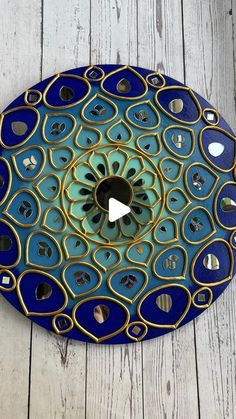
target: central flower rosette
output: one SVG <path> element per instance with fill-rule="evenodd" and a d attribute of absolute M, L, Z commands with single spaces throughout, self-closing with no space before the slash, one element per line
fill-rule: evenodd
<path fill-rule="evenodd" d="M 124 244 L 141 238 L 151 230 L 159 220 L 164 204 L 164 188 L 162 178 L 158 170 L 148 158 L 135 150 L 127 146 L 118 147 L 112 146 L 105 146 L 83 154 L 80 158 L 76 160 L 68 170 L 63 183 L 62 194 L 62 202 L 69 221 L 75 230 L 83 234 L 94 242 L 101 243 Z M 108 201 L 111 197 L 115 198 L 131 208 L 131 212 L 115 222 L 110 222 L 108 215 Z"/>

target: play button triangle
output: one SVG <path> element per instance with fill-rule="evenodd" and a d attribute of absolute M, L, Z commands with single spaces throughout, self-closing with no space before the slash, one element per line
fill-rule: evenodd
<path fill-rule="evenodd" d="M 113 222 L 121 218 L 126 215 L 131 211 L 130 207 L 127 206 L 121 202 L 114 198 L 110 198 L 109 201 L 109 221 L 112 222 Z"/>

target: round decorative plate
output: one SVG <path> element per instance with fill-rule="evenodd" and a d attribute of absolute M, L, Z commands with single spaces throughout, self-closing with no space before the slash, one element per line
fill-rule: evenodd
<path fill-rule="evenodd" d="M 236 234 L 236 139 L 230 127 L 212 106 L 188 87 L 162 74 L 141 68 L 113 65 L 102 65 L 76 69 L 51 77 L 28 90 L 17 99 L 1 114 L 0 122 L 0 291 L 12 305 L 41 326 L 67 337 L 89 342 L 126 343 L 157 337 L 187 323 L 206 309 L 224 290 L 235 274 Z M 130 211 L 112 221 L 109 207 L 111 198 Z"/>

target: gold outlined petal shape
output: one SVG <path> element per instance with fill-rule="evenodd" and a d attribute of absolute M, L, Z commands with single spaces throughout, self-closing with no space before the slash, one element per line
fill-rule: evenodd
<path fill-rule="evenodd" d="M 184 166 L 185 165 L 181 162 L 180 162 L 174 158 L 168 156 L 163 158 L 159 161 L 159 169 L 164 179 L 169 182 L 173 183 L 177 182 L 180 178 L 181 177 Z M 171 175 L 171 171 L 172 170 L 168 171 L 168 165 L 164 168 L 163 169 L 163 164 L 164 164 L 168 161 L 170 161 L 173 166 L 173 163 L 175 167 L 178 167 L 178 169 L 177 173 L 175 177 L 171 178 L 168 174 L 169 172 Z"/>
<path fill-rule="evenodd" d="M 193 129 L 185 126 L 175 125 L 170 125 L 172 126 L 168 126 L 163 130 L 162 135 L 163 143 L 168 151 L 174 156 L 178 158 L 185 159 L 187 159 L 191 157 L 194 151 L 196 142 L 195 139 L 195 134 Z M 191 141 L 191 147 L 189 148 L 189 152 L 186 154 L 182 154 L 178 152 L 179 148 L 175 145 L 176 151 L 174 148 L 174 143 L 172 139 L 175 134 L 174 133 L 172 134 L 171 139 L 171 140 L 173 144 L 173 148 L 171 148 L 166 136 L 172 129 L 173 133 L 174 131 L 175 130 L 179 132 L 181 131 L 186 132 L 190 135 Z M 181 135 L 183 134 L 178 134 Z"/>
<path fill-rule="evenodd" d="M 230 227 L 227 226 L 222 223 L 218 214 L 217 207 L 219 198 L 222 191 L 228 185 L 232 185 L 235 189 L 236 191 L 236 182 L 229 181 L 224 183 L 223 183 L 217 191 L 215 195 L 214 202 L 214 208 L 213 206 L 215 218 L 217 222 L 218 225 L 224 229 L 227 230 L 231 231 L 235 229 L 236 225 L 236 219 L 235 221 L 235 225 Z M 230 215 L 230 212 L 228 212 L 228 215 Z M 234 219 L 234 217 L 231 218 Z M 235 215 L 235 210 L 234 213 Z M 229 198 L 231 198 L 230 196 Z"/>
<path fill-rule="evenodd" d="M 146 293 L 142 298 L 138 304 L 137 311 L 139 317 L 142 321 L 151 326 L 156 328 L 165 329 L 177 329 L 181 322 L 183 321 L 187 314 L 190 308 L 191 304 L 191 295 L 188 289 L 182 285 L 178 284 L 166 284 L 168 285 L 163 285 L 155 288 Z M 183 311 L 181 315 L 177 321 L 173 324 L 160 324 L 148 321 L 141 313 L 142 303 L 143 305 L 144 300 L 152 294 L 157 293 L 161 290 L 163 290 L 163 294 L 165 294 L 169 295 L 168 293 L 168 289 L 172 288 L 175 287 L 182 289 L 185 293 L 186 291 L 187 299 L 187 303 L 185 307 L 184 306 Z"/>
<path fill-rule="evenodd" d="M 107 285 L 111 292 L 122 299 L 130 304 L 133 304 L 139 297 L 142 293 L 146 287 L 148 283 L 148 278 L 147 274 L 143 269 L 130 266 L 132 267 L 127 267 L 121 268 L 112 272 L 109 276 L 107 280 Z M 124 275 L 124 276 L 129 275 L 129 271 L 132 276 L 134 276 L 138 272 L 143 278 L 143 282 L 137 285 L 139 285 L 138 290 L 136 290 L 135 295 L 133 292 L 132 298 L 129 298 L 126 294 L 121 292 L 114 288 L 116 286 L 111 282 L 114 282 L 114 279 L 116 275 L 122 273 L 123 271 Z"/>
<path fill-rule="evenodd" d="M 170 217 L 166 217 L 166 218 L 159 220 L 154 230 L 153 236 L 155 241 L 159 244 L 163 245 L 164 244 L 168 244 L 176 242 L 179 240 L 178 227 L 177 221 L 174 218 Z M 163 240 L 160 240 L 157 235 L 157 231 L 158 229 L 162 232 L 163 236 Z M 166 223 L 171 223 L 171 233 L 169 236 L 169 226 L 167 229 L 167 225 L 165 226 Z M 164 236 L 166 232 L 167 234 L 167 238 L 168 239 L 164 240 Z"/>
<path fill-rule="evenodd" d="M 16 152 L 11 155 L 12 162 L 17 175 L 19 176 L 19 178 L 25 181 L 32 181 L 36 179 L 42 172 L 45 166 L 46 161 L 46 157 L 45 150 L 40 146 L 35 145 L 33 146 L 29 146 Z M 37 150 L 40 152 L 42 159 L 41 165 L 33 176 L 29 177 L 24 176 L 24 175 L 18 167 L 17 161 L 17 157 L 26 152 L 28 150 L 31 155 L 30 154 L 29 160 L 29 164 L 31 163 L 37 167 L 37 164 L 35 160 L 32 161 L 32 157 L 34 158 L 33 154 L 33 150 Z M 29 174 L 30 170 L 29 173 L 26 166 L 26 168 L 26 169 Z M 30 152 L 31 149 L 31 153 Z"/>
<path fill-rule="evenodd" d="M 77 259 L 87 256 L 88 252 L 89 254 L 90 247 L 86 239 L 78 234 L 76 233 L 68 233 L 67 235 L 63 237 L 62 242 L 62 247 L 64 251 L 65 257 L 66 260 Z M 71 239 L 72 238 L 74 238 L 75 242 L 74 247 L 74 249 L 79 249 L 82 241 L 84 247 L 84 251 L 81 253 L 79 253 L 71 254 L 70 250 L 68 246 L 67 241 Z"/>
<path fill-rule="evenodd" d="M 146 81 L 148 84 L 150 86 L 156 89 L 158 89 L 162 88 L 166 85 L 166 81 L 164 76 L 159 72 L 152 72 L 146 76 Z"/>
<path fill-rule="evenodd" d="M 35 106 L 41 102 L 42 98 L 42 94 L 39 90 L 35 89 L 28 89 L 25 93 L 24 97 L 24 101 L 26 105 L 31 106 Z M 31 100 L 30 97 L 31 95 L 37 97 L 33 100 Z"/>
<path fill-rule="evenodd" d="M 92 339 L 97 343 L 99 343 L 115 336 L 122 332 L 126 328 L 128 324 L 130 319 L 130 315 L 129 311 L 124 304 L 110 297 L 104 296 L 97 296 L 95 297 L 89 297 L 85 299 L 84 299 L 76 304 L 73 310 L 72 317 L 77 328 Z M 101 300 L 105 302 L 107 301 L 111 301 L 122 307 L 122 308 L 126 314 L 126 319 L 124 323 L 120 328 L 113 332 L 99 338 L 97 337 L 81 326 L 76 317 L 76 312 L 79 306 L 89 301 L 93 301 L 95 302 L 97 300 Z"/>
<path fill-rule="evenodd" d="M 203 111 L 203 112 L 202 116 L 205 122 L 209 125 L 213 126 L 217 126 L 219 124 L 220 116 L 217 110 L 216 110 L 212 108 L 205 108 Z"/>
<path fill-rule="evenodd" d="M 155 101 L 157 105 L 161 110 L 162 112 L 175 121 L 186 124 L 196 124 L 201 118 L 202 114 L 202 110 L 199 102 L 194 93 L 192 89 L 184 86 L 168 86 L 162 88 L 158 90 L 155 96 Z M 174 115 L 170 112 L 168 111 L 160 104 L 159 99 L 160 94 L 164 92 L 169 92 L 174 91 L 183 91 L 188 93 L 192 99 L 196 107 L 198 113 L 198 117 L 189 121 L 187 120 L 183 120 Z M 178 99 L 177 97 L 174 99 Z"/>
<path fill-rule="evenodd" d="M 148 331 L 148 326 L 144 323 L 140 321 L 136 321 L 129 323 L 125 331 L 127 336 L 132 340 L 136 342 L 142 341 L 146 335 Z M 135 336 L 131 335 L 132 331 Z M 133 328 L 132 329 L 132 330 L 129 329 Z"/>
<path fill-rule="evenodd" d="M 183 246 L 179 245 L 173 245 L 158 252 L 157 256 L 156 257 L 153 262 L 152 269 L 153 267 L 153 272 L 158 279 L 171 280 L 185 280 L 188 266 L 188 256 L 187 252 Z M 178 261 L 177 259 L 176 267 L 169 265 L 167 267 L 162 264 L 161 263 L 162 267 L 173 274 L 165 276 L 157 272 L 157 263 L 159 263 L 159 261 L 163 256 L 166 252 L 168 255 L 168 257 L 174 254 L 175 250 L 177 250 L 181 252 L 183 257 L 183 263 L 181 267 L 181 272 L 179 275 L 175 273 L 175 269 L 177 268 Z"/>
<path fill-rule="evenodd" d="M 45 90 L 43 94 L 43 101 L 45 105 L 46 106 L 51 109 L 67 109 L 77 105 L 87 98 L 91 90 L 91 87 L 89 82 L 84 78 L 80 76 L 71 74 L 63 74 L 59 73 L 50 81 Z M 85 84 L 87 88 L 87 92 L 83 95 L 85 96 L 79 98 L 79 99 L 69 103 L 70 104 L 64 104 L 60 106 L 50 105 L 52 104 L 48 103 L 47 96 L 51 88 L 59 79 L 65 79 L 63 80 L 70 79 L 74 79 L 74 82 L 79 81 Z"/>
<path fill-rule="evenodd" d="M 116 268 L 121 263 L 122 259 L 122 257 L 118 249 L 110 247 L 111 246 L 100 246 L 96 248 L 95 248 L 92 254 L 92 258 L 93 260 L 105 273 L 112 269 Z M 115 253 L 117 260 L 110 265 L 106 266 L 97 260 L 97 252 L 104 250 L 107 252 L 105 253 L 110 253 L 109 258 L 110 258 L 113 253 L 114 255 Z"/>
<path fill-rule="evenodd" d="M 220 178 L 210 167 L 202 163 L 201 163 L 196 162 L 192 163 L 187 167 L 185 171 L 184 178 L 185 186 L 187 191 L 191 196 L 192 197 L 198 200 L 204 200 L 209 198 L 212 194 Z M 193 193 L 193 192 L 189 186 L 188 180 L 188 176 L 189 172 L 193 167 L 201 167 L 208 172 L 214 177 L 215 181 L 208 194 L 204 196 L 200 197 Z"/>
<path fill-rule="evenodd" d="M 26 316 L 40 316 L 38 317 L 45 316 L 51 316 L 57 314 L 58 314 L 64 310 L 67 305 L 68 299 L 67 293 L 66 292 L 64 288 L 58 280 L 48 273 L 33 269 L 30 269 L 25 271 L 18 277 L 17 284 L 16 288 L 18 297 L 23 310 Z M 41 275 L 45 280 L 46 281 L 55 283 L 57 287 L 62 293 L 64 298 L 63 305 L 55 310 L 51 312 L 37 312 L 28 310 L 28 309 L 22 295 L 22 291 L 21 289 L 22 283 L 25 279 L 25 277 L 29 274 Z"/>
<path fill-rule="evenodd" d="M 231 234 L 230 239 L 230 243 L 233 249 L 236 250 L 236 230 L 234 230 Z"/>
<path fill-rule="evenodd" d="M 54 206 L 50 206 L 52 207 L 47 207 L 44 213 L 42 221 L 41 226 L 49 231 L 54 233 L 57 234 L 64 232 L 67 226 L 67 220 L 63 211 L 61 208 Z M 53 211 L 54 213 L 54 224 L 55 226 L 57 222 L 59 225 L 59 220 L 60 222 L 60 229 L 58 225 L 58 229 L 54 228 L 49 225 L 48 224 L 48 218 Z"/>
<path fill-rule="evenodd" d="M 31 266 L 34 268 L 37 268 L 46 270 L 50 270 L 55 269 L 61 265 L 63 259 L 61 249 L 57 241 L 53 236 L 48 233 L 44 231 L 38 230 L 37 230 L 30 233 L 26 240 L 25 247 L 25 261 L 26 265 Z M 31 261 L 30 258 L 30 253 L 31 241 L 34 236 L 45 237 L 47 241 L 48 242 L 44 242 L 49 246 L 50 243 L 52 243 L 54 250 L 55 248 L 58 254 L 58 258 L 57 262 L 52 265 L 49 266 L 45 264 L 35 264 L 37 263 Z M 41 238 L 40 241 L 42 240 Z"/>
<path fill-rule="evenodd" d="M 59 177 L 55 174 L 47 174 L 37 181 L 33 186 L 39 196 L 44 200 L 48 202 L 51 202 L 57 199 L 61 191 L 61 182 Z M 44 190 L 47 191 L 48 195 L 49 196 L 47 196 L 41 186 L 45 183 L 47 185 L 47 189 Z M 51 181 L 51 186 L 50 184 Z"/>
<path fill-rule="evenodd" d="M 84 125 L 80 125 L 80 126 L 77 133 L 75 137 L 75 145 L 79 148 L 86 150 L 88 150 L 98 146 L 100 143 L 102 139 L 102 134 L 97 128 L 89 126 Z M 87 136 L 86 138 L 86 145 L 81 145 L 79 141 L 80 141 L 80 137 L 82 137 L 87 130 L 87 132 L 86 136 L 90 131 L 90 137 Z"/>
<path fill-rule="evenodd" d="M 100 286 L 102 282 L 102 276 L 99 270 L 93 266 L 85 262 L 78 261 L 74 261 L 69 263 L 63 267 L 63 269 L 61 273 L 62 281 L 68 291 L 73 299 L 79 298 L 92 293 L 96 291 Z M 85 269 L 87 268 L 90 272 L 92 271 L 97 276 L 97 280 L 94 286 L 88 289 L 85 288 L 85 291 L 83 291 L 83 285 L 78 285 L 81 292 L 78 293 L 74 292 L 66 277 L 66 271 L 72 267 L 76 266 L 77 264 L 80 268 L 80 270 L 84 268 Z M 76 278 L 75 281 L 76 283 Z"/>
<path fill-rule="evenodd" d="M 203 245 L 198 251 L 195 255 L 191 263 L 191 267 L 190 269 L 192 280 L 197 284 L 204 287 L 206 286 L 208 287 L 212 287 L 224 284 L 224 283 L 229 281 L 232 280 L 234 268 L 234 258 L 233 251 L 231 247 L 227 241 L 223 239 L 218 238 L 210 241 Z M 205 282 L 197 280 L 194 273 L 195 266 L 196 262 L 201 255 L 204 250 L 212 245 L 214 243 L 223 243 L 228 251 L 230 260 L 229 273 L 226 277 L 220 280 L 213 282 Z"/>
<path fill-rule="evenodd" d="M 48 113 L 50 114 L 45 114 L 45 115 L 42 126 L 42 136 L 44 140 L 47 144 L 57 144 L 61 143 L 65 141 L 73 134 L 77 124 L 76 120 L 74 116 L 68 113 Z M 65 118 L 70 120 L 72 124 L 70 129 L 68 132 L 68 129 L 64 135 L 59 137 L 59 139 L 54 138 L 50 140 L 47 137 L 46 129 L 48 121 L 50 121 L 50 119 L 54 119 L 57 118 Z"/>
<path fill-rule="evenodd" d="M 147 133 L 139 136 L 136 140 L 136 145 L 139 150 L 149 156 L 155 156 L 159 155 L 162 149 L 162 146 L 159 133 L 153 133 L 155 134 Z M 151 152 L 149 151 L 154 142 L 155 144 L 156 150 L 155 152 Z M 149 138 L 153 137 L 151 138 L 154 138 L 150 141 L 148 141 Z M 141 144 L 142 140 L 144 143 L 144 145 Z"/>
<path fill-rule="evenodd" d="M 33 107 L 27 106 L 22 106 L 20 107 L 12 108 L 7 111 L 3 112 L 0 116 L 0 144 L 3 148 L 8 149 L 15 149 L 20 147 L 23 145 L 33 136 L 37 129 L 40 121 L 40 115 L 38 110 Z M 11 146 L 6 145 L 2 137 L 2 129 L 4 120 L 6 116 L 19 110 L 23 110 L 27 111 L 31 110 L 32 111 L 36 114 L 36 123 L 32 130 L 31 131 L 27 136 L 27 137 L 22 139 L 22 141 L 21 141 L 15 145 Z M 25 136 L 26 135 L 22 136 L 25 137 Z"/>
<path fill-rule="evenodd" d="M 131 105 L 126 109 L 125 114 L 126 120 L 132 125 L 137 128 L 147 130 L 151 130 L 155 129 L 159 126 L 160 122 L 160 116 L 156 108 L 152 103 L 150 100 L 147 100 Z M 142 108 L 143 104 L 145 106 L 155 115 L 156 121 L 153 125 L 146 125 L 145 127 L 144 123 L 142 123 L 138 124 L 138 120 L 137 119 L 137 123 L 129 117 L 129 115 L 130 111 L 134 109 L 134 108 Z M 144 110 L 140 109 L 141 112 L 141 110 L 143 111 Z"/>
<path fill-rule="evenodd" d="M 214 221 L 209 211 L 204 207 L 199 206 L 195 206 L 195 207 L 190 209 L 185 215 L 182 220 L 181 225 L 181 233 L 183 237 L 184 241 L 185 241 L 189 244 L 196 245 L 196 244 L 200 244 L 209 239 L 217 232 Z M 196 211 L 197 211 L 205 213 L 209 223 L 209 225 L 212 229 L 211 232 L 206 235 L 199 240 L 193 241 L 195 240 L 190 240 L 186 237 L 185 230 L 187 221 L 191 215 L 191 214 Z M 194 231 L 193 233 L 192 229 L 190 233 L 192 238 L 194 238 Z M 205 224 L 204 226 L 204 231 L 205 229 Z M 197 216 L 199 216 L 198 213 Z"/>
<path fill-rule="evenodd" d="M 166 206 L 169 212 L 175 214 L 179 214 L 185 210 L 187 209 L 187 208 L 191 203 L 191 202 L 188 197 L 183 190 L 178 187 L 173 187 L 167 192 L 166 197 Z M 174 208 L 175 202 L 178 202 L 178 195 L 183 197 L 185 202 L 185 204 L 184 205 L 177 208 L 176 209 Z M 174 199 L 172 206 L 171 205 L 172 199 Z M 170 196 L 172 193 L 172 197 Z"/>
<path fill-rule="evenodd" d="M 53 169 L 58 170 L 64 170 L 70 166 L 70 165 L 73 161 L 75 156 L 75 152 L 74 151 L 71 147 L 65 146 L 54 146 L 56 147 L 51 147 L 48 149 L 48 153 L 49 161 Z M 60 164 L 56 164 L 55 159 L 57 152 L 59 156 L 58 161 L 62 163 Z M 68 156 L 66 158 L 64 153 L 69 153 L 69 159 Z"/>
<path fill-rule="evenodd" d="M 234 169 L 236 162 L 236 138 L 231 134 L 222 128 L 215 126 L 205 126 L 201 131 L 199 135 L 199 145 L 203 158 L 215 169 L 223 173 L 227 173 L 232 171 Z M 220 167 L 215 163 L 214 162 L 214 156 L 212 156 L 212 159 L 208 157 L 204 149 L 203 141 L 203 137 L 207 130 L 209 132 L 213 132 L 215 131 L 222 134 L 223 135 L 228 138 L 229 141 L 233 141 L 234 143 L 234 157 L 232 160 L 232 166 L 229 168 L 225 169 L 221 167 Z M 218 139 L 214 141 L 214 137 L 212 135 L 212 140 L 209 144 L 209 145 L 215 142 L 217 143 L 215 144 L 221 144 Z M 224 152 L 224 147 L 221 154 L 222 156 Z M 225 159 L 221 159 L 222 162 Z"/>
<path fill-rule="evenodd" d="M 154 247 L 153 245 L 150 241 L 144 240 L 130 245 L 126 250 L 125 255 L 127 260 L 133 264 L 136 264 L 141 265 L 147 267 L 149 264 L 153 256 L 154 252 Z M 132 257 L 128 254 L 134 249 L 135 249 L 134 257 Z M 143 247 L 144 247 L 148 246 L 148 251 L 147 253 Z"/>
<path fill-rule="evenodd" d="M 147 83 L 146 82 L 140 74 L 133 68 L 127 65 L 127 66 L 120 67 L 117 69 L 107 74 L 103 79 L 101 83 L 101 90 L 105 93 L 113 97 L 118 99 L 133 100 L 142 98 L 147 93 L 148 89 Z M 108 79 L 112 78 L 115 75 L 119 74 L 121 75 L 121 79 L 117 83 L 117 85 L 123 80 L 130 84 L 126 74 L 125 73 L 129 72 L 139 80 L 140 80 L 143 86 L 143 91 L 140 95 L 136 96 L 131 96 L 119 94 L 119 90 L 117 90 L 117 94 L 111 92 L 105 89 L 104 85 Z M 132 86 L 130 85 L 130 89 L 129 92 L 132 88 Z M 122 73 L 124 73 L 123 75 L 122 77 Z"/>
<path fill-rule="evenodd" d="M 0 219 L 0 224 L 2 223 L 6 225 L 7 229 L 9 229 L 13 236 L 15 241 L 15 245 L 17 246 L 17 252 L 16 257 L 13 263 L 13 260 L 9 264 L 9 259 L 7 256 L 7 252 L 6 250 L 4 261 L 8 262 L 7 266 L 0 263 L 0 268 L 8 269 L 17 266 L 20 261 L 21 257 L 21 244 L 19 236 L 17 232 L 9 222 L 1 218 Z"/>
<path fill-rule="evenodd" d="M 98 93 L 97 93 L 89 99 L 83 107 L 81 111 L 81 117 L 86 123 L 99 124 L 105 124 L 112 121 L 117 115 L 118 113 L 118 109 L 116 105 L 109 99 L 102 95 Z M 105 104 L 107 104 L 113 109 L 113 113 L 110 117 L 98 120 L 97 121 L 93 119 L 88 118 L 85 114 L 87 110 L 87 108 L 92 104 L 90 103 L 94 102 L 94 106 L 97 106 L 96 100 L 98 99 L 101 101 Z"/>
<path fill-rule="evenodd" d="M 91 82 L 98 82 L 102 80 L 104 78 L 105 74 L 104 70 L 101 67 L 93 65 L 91 66 L 89 66 L 85 71 L 83 77 L 90 81 Z M 98 77 L 89 77 L 90 73 L 94 73 L 92 72 L 98 73 Z M 93 75 L 96 76 L 96 74 Z"/>
<path fill-rule="evenodd" d="M 41 207 L 40 202 L 37 196 L 34 192 L 29 189 L 21 189 L 17 191 L 10 197 L 10 198 L 6 206 L 2 212 L 7 217 L 18 226 L 21 227 L 26 228 L 35 226 L 38 222 L 40 218 L 41 214 Z M 12 203 L 14 207 L 14 202 L 16 199 L 20 194 L 28 194 L 29 196 L 33 198 L 34 203 L 36 207 L 37 213 L 34 220 L 32 222 L 28 223 L 24 223 L 15 218 L 13 214 L 9 213 L 12 205 Z M 34 213 L 33 211 L 32 214 Z"/>
<path fill-rule="evenodd" d="M 106 134 L 107 138 L 113 143 L 121 145 L 123 144 L 127 144 L 131 141 L 133 137 L 133 133 L 131 129 L 127 123 L 124 120 L 120 119 L 119 119 L 112 125 L 107 129 Z M 125 130 L 126 135 L 125 139 L 122 138 L 122 134 L 119 131 L 119 127 L 121 127 L 121 129 L 124 133 Z M 112 131 L 117 129 L 118 127 L 118 131 L 117 136 L 118 137 L 114 138 L 114 134 L 113 136 Z"/>

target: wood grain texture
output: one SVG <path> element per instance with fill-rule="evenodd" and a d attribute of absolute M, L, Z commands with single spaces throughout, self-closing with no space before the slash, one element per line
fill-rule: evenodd
<path fill-rule="evenodd" d="M 50 418 L 64 418 L 75 419 L 85 417 L 85 395 L 86 373 L 86 345 L 75 341 L 69 341 L 46 332 L 33 324 L 32 347 L 29 417 L 33 419 Z M 49 0 L 44 0 L 42 34 L 42 79 L 64 70 L 87 64 L 89 60 L 90 10 L 89 2 L 74 0 L 69 2 L 69 7 L 67 1 L 58 2 Z"/>
<path fill-rule="evenodd" d="M 86 410 L 86 418 L 91 419 L 102 419 L 109 418 L 125 419 L 127 418 L 138 419 L 143 417 L 142 400 L 142 363 L 141 344 L 131 345 L 109 347 L 105 345 L 97 347 L 93 345 L 88 345 L 87 366 L 87 387 Z M 126 63 L 137 65 L 137 16 L 136 1 L 116 0 L 117 1 L 102 0 L 96 1 L 92 0 L 91 5 L 91 63 Z M 103 13 L 97 13 L 98 9 Z"/>
<path fill-rule="evenodd" d="M 235 130 L 236 126 L 235 117 L 235 79 L 233 58 L 234 56 L 233 43 L 232 0 L 203 1 L 183 0 L 186 77 L 187 83 L 204 96 L 218 109 Z M 196 340 L 200 409 L 201 417 L 215 419 L 235 418 L 236 394 L 236 359 L 235 355 L 236 315 L 235 305 L 236 289 L 236 284 L 234 280 L 226 291 L 210 309 L 196 320 Z"/>
<path fill-rule="evenodd" d="M 16 0 L 1 0 L 0 27 L 0 105 L 1 111 L 18 95 L 32 84 L 37 82 L 40 77 L 40 70 L 41 48 L 40 42 L 41 34 L 41 4 L 36 0 L 31 1 L 23 0 L 20 3 Z M 30 353 L 30 343 L 31 325 L 29 321 L 17 312 L 0 295 L 0 398 L 1 402 L 0 413 L 0 417 L 5 418 L 13 418 L 26 419 L 28 412 L 29 365 Z"/>
<path fill-rule="evenodd" d="M 198 418 L 198 401 L 194 334 L 193 323 L 188 326 L 164 336 L 151 342 L 143 342 L 143 349 L 144 417 L 153 418 Z M 169 74 L 180 81 L 184 81 L 184 64 L 182 34 L 182 16 L 181 1 L 164 0 L 159 2 L 152 0 L 146 0 L 139 3 L 138 27 L 143 29 L 138 34 L 138 47 L 139 65 Z"/>

